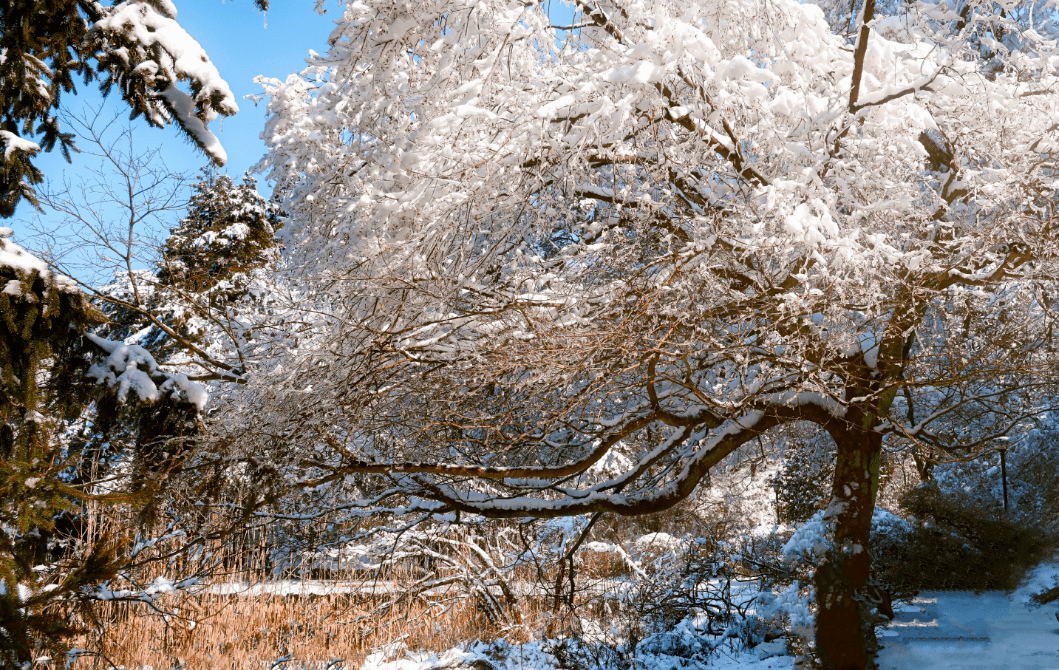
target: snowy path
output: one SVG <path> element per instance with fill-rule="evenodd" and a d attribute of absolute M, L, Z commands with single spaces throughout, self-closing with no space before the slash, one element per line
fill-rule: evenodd
<path fill-rule="evenodd" d="M 1011 594 L 1000 592 L 986 592 L 979 595 L 969 592 L 922 592 L 911 604 L 900 609 L 897 618 L 879 638 L 884 647 L 879 656 L 880 670 L 1004 669 L 1009 670 L 1059 670 L 1059 625 L 1054 614 L 1059 608 L 1054 604 L 1036 608 L 1029 601 L 1029 595 L 1052 583 L 1050 578 L 1059 572 L 1057 565 L 1046 565 L 1035 571 L 1028 584 Z"/>

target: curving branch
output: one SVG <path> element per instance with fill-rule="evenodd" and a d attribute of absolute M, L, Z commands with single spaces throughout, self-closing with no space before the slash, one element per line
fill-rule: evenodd
<path fill-rule="evenodd" d="M 423 497 L 441 502 L 451 509 L 492 518 L 518 518 L 523 517 L 546 518 L 605 512 L 630 516 L 654 513 L 666 510 L 688 497 L 708 471 L 740 446 L 756 438 L 769 429 L 793 421 L 808 420 L 824 425 L 832 425 L 837 419 L 814 405 L 791 406 L 773 406 L 765 411 L 751 411 L 712 434 L 708 431 L 683 427 L 671 440 L 697 449 L 675 478 L 667 484 L 652 491 L 633 494 L 608 491 L 606 483 L 598 485 L 591 490 L 553 500 L 527 497 L 502 498 L 469 492 L 460 492 L 448 484 L 429 482 L 417 479 Z"/>

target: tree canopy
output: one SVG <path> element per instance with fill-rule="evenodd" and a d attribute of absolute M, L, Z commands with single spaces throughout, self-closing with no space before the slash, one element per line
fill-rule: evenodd
<path fill-rule="evenodd" d="M 832 438 L 838 453 L 829 515 L 836 525 L 834 550 L 817 575 L 818 642 L 826 664 L 862 668 L 859 635 L 853 597 L 868 575 L 867 543 L 882 447 L 914 449 L 928 460 L 973 456 L 1054 404 L 1056 272 L 1056 24 L 1038 3 L 877 3 L 867 0 L 854 17 L 798 2 L 576 3 L 573 19 L 560 25 L 536 2 L 348 3 L 327 53 L 288 81 L 262 80 L 269 100 L 267 175 L 287 193 L 286 258 L 307 317 L 280 371 L 262 375 L 228 427 L 246 456 L 284 466 L 293 486 L 315 486 L 354 508 L 514 517 L 610 512 L 638 514 L 666 509 L 689 495 L 710 468 L 742 444 L 788 421 L 814 422 Z M 583 474 L 614 449 L 630 457 L 627 470 L 600 483 Z"/>
<path fill-rule="evenodd" d="M 669 486 L 572 496 L 499 505 L 440 486 L 430 496 L 473 510 L 546 514 L 637 506 L 679 498 L 679 484 L 745 435 L 796 417 L 855 426 L 931 449 L 968 449 L 1040 409 L 1031 390 L 1050 381 L 1054 263 L 1054 67 L 1049 42 L 1028 27 L 986 61 L 968 44 L 969 24 L 942 6 L 917 5 L 900 17 L 867 18 L 851 50 L 814 5 L 705 4 L 685 7 L 580 7 L 576 25 L 555 28 L 540 7 L 442 6 L 405 11 L 349 6 L 330 53 L 295 80 L 270 82 L 269 177 L 287 185 L 292 219 L 284 238 L 298 277 L 314 278 L 306 294 L 331 304 L 283 388 L 315 388 L 298 406 L 328 394 L 336 398 L 309 411 L 305 430 L 339 431 L 352 448 L 398 450 L 436 449 L 441 434 L 455 459 L 491 460 L 471 466 L 407 466 L 438 475 L 516 477 L 575 474 L 634 433 L 656 424 L 673 438 L 652 459 L 682 453 L 690 459 Z M 901 41 L 889 39 L 869 26 L 899 18 L 909 26 Z M 359 408 L 347 420 L 333 411 L 347 399 Z M 982 428 L 970 442 L 958 439 L 968 421 Z M 354 402 L 365 386 L 388 390 Z"/>

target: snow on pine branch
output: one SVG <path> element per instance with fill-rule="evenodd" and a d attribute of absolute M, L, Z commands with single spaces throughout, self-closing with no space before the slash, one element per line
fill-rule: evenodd
<path fill-rule="evenodd" d="M 127 402 L 131 394 L 142 402 L 153 403 L 165 397 L 195 405 L 200 411 L 204 409 L 208 399 L 208 392 L 204 386 L 188 379 L 185 374 L 162 371 L 152 355 L 142 347 L 109 340 L 87 332 L 85 337 L 109 354 L 104 361 L 93 364 L 86 375 L 115 391 L 119 404 Z"/>
<path fill-rule="evenodd" d="M 152 403 L 165 397 L 194 405 L 201 411 L 208 401 L 208 393 L 205 387 L 188 379 L 186 375 L 162 371 L 152 355 L 143 347 L 113 341 L 87 332 L 84 336 L 108 355 L 104 361 L 93 364 L 87 373 L 88 377 L 115 390 L 119 403 L 125 403 L 131 394 L 141 402 Z M 36 274 L 60 290 L 72 292 L 80 292 L 75 283 L 68 277 L 52 272 L 44 261 L 30 253 L 9 239 L 14 232 L 9 228 L 0 226 L 0 266 L 13 269 L 18 277 L 29 277 Z M 0 292 L 14 297 L 32 301 L 37 299 L 24 290 L 22 279 L 12 279 L 5 283 Z"/>
<path fill-rule="evenodd" d="M 198 42 L 187 33 L 175 19 L 178 11 L 170 1 L 127 0 L 105 10 L 105 16 L 94 24 L 93 30 L 109 43 L 108 56 L 119 60 L 135 74 L 147 80 L 161 106 L 147 111 L 148 122 L 161 127 L 172 117 L 197 145 L 219 166 L 226 162 L 226 154 L 218 139 L 207 127 L 219 115 L 233 115 L 239 110 L 234 95 Z M 177 88 L 178 82 L 186 82 L 191 89 L 191 96 Z"/>
<path fill-rule="evenodd" d="M 4 162 L 10 161 L 12 153 L 16 151 L 27 153 L 34 153 L 40 150 L 40 146 L 36 143 L 24 139 L 14 133 L 4 130 L 0 130 L 0 139 L 4 148 Z"/>
<path fill-rule="evenodd" d="M 227 155 L 219 139 L 208 129 L 207 124 L 196 113 L 195 99 L 174 85 L 170 85 L 161 94 L 167 103 L 167 107 L 175 114 L 181 126 L 213 161 L 216 165 L 224 165 L 227 161 Z"/>
<path fill-rule="evenodd" d="M 14 269 L 19 276 L 28 276 L 35 272 L 43 278 L 62 290 L 77 290 L 72 280 L 68 277 L 52 272 L 44 261 L 28 252 L 9 238 L 15 233 L 10 227 L 0 227 L 0 267 L 6 267 Z M 19 281 L 11 280 L 5 286 L 2 292 L 15 295 L 22 295 L 22 289 Z"/>

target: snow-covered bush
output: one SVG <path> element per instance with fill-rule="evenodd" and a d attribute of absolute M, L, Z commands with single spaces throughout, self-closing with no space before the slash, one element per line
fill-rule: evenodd
<path fill-rule="evenodd" d="M 910 594 L 924 589 L 1013 590 L 1025 574 L 1055 548 L 1056 535 L 1032 518 L 1004 516 L 1002 507 L 987 502 L 960 489 L 942 489 L 936 483 L 919 488 L 904 497 L 903 508 L 909 516 L 907 520 L 888 515 L 877 515 L 873 531 L 873 565 L 878 578 L 896 594 Z"/>
<path fill-rule="evenodd" d="M 1054 411 L 1041 418 L 1040 422 L 1009 447 L 1007 462 L 1010 513 L 1019 518 L 1024 518 L 1046 526 L 1050 531 L 1059 532 L 1059 413 Z M 996 489 L 997 467 L 987 473 L 994 482 L 994 493 Z"/>
<path fill-rule="evenodd" d="M 604 595 L 606 602 L 589 611 L 609 624 L 611 638 L 637 653 L 674 656 L 706 661 L 712 654 L 750 649 L 766 643 L 762 649 L 792 649 L 799 653 L 812 653 L 812 562 L 800 551 L 808 536 L 819 537 L 820 523 L 792 539 L 791 530 L 755 530 L 718 524 L 711 529 L 678 537 L 662 532 L 647 533 L 628 543 L 633 566 L 617 588 Z"/>
<path fill-rule="evenodd" d="M 997 449 L 970 462 L 962 462 L 938 466 L 933 473 L 939 490 L 965 494 L 982 506 L 1001 509 L 1004 503 L 1004 468 L 1001 463 L 1000 448 L 1006 450 L 1006 478 L 1008 501 L 1008 516 L 1035 524 L 1042 524 L 1054 530 L 1059 530 L 1059 431 L 1059 414 L 1053 411 L 1042 415 L 997 443 Z"/>
<path fill-rule="evenodd" d="M 917 590 L 937 588 L 994 589 L 1014 589 L 1021 577 L 1059 542 L 1059 475 L 1059 424 L 1054 413 L 1046 413 L 999 443 L 1005 448 L 1009 510 L 1004 510 L 1003 473 L 999 451 L 988 452 L 970 461 L 941 464 L 932 468 L 932 479 L 902 496 L 898 506 L 905 519 L 888 513 L 876 513 L 872 537 L 875 570 L 896 594 L 907 594 Z"/>

